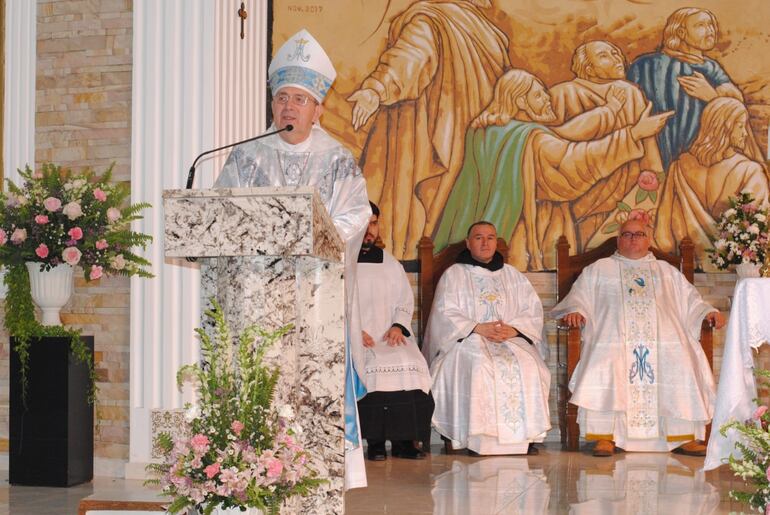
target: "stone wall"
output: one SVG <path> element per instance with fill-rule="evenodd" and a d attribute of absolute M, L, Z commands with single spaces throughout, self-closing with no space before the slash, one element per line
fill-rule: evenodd
<path fill-rule="evenodd" d="M 100 173 L 114 162 L 113 180 L 127 182 L 130 178 L 131 128 L 132 2 L 128 0 L 85 0 L 81 1 L 39 1 L 37 15 L 36 130 L 36 167 L 47 160 L 76 170 L 89 167 Z M 95 474 L 100 475 L 122 475 L 124 462 L 128 459 L 129 426 L 129 281 L 125 278 L 112 278 L 86 283 L 78 268 L 74 296 L 61 312 L 64 323 L 95 337 L 96 363 L 99 391 L 96 404 L 95 454 Z M 0 353 L 0 448 L 7 452 L 8 418 L 8 337 L 4 335 Z"/>

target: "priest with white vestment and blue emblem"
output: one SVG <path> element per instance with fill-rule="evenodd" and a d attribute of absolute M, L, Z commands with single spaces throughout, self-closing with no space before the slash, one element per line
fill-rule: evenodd
<path fill-rule="evenodd" d="M 629 451 L 668 452 L 705 456 L 705 427 L 713 416 L 715 393 L 714 377 L 699 341 L 702 321 L 706 319 L 719 329 L 725 322 L 721 313 L 703 299 L 681 272 L 666 262 L 656 259 L 650 251 L 650 229 L 640 220 L 628 220 L 619 229 L 617 252 L 586 267 L 573 285 L 569 293 L 550 313 L 555 318 L 561 318 L 572 327 L 583 326 L 581 356 L 569 384 L 572 394 L 570 402 L 577 405 L 581 436 L 590 441 L 597 441 L 594 456 L 611 456 L 617 447 Z"/>

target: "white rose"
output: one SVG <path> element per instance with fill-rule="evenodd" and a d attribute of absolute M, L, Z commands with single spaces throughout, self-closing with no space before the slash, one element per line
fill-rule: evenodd
<path fill-rule="evenodd" d="M 188 407 L 185 413 L 185 420 L 189 423 L 200 416 L 200 408 L 196 405 L 192 405 Z"/>
<path fill-rule="evenodd" d="M 289 405 L 282 405 L 278 411 L 278 416 L 285 419 L 293 419 L 295 415 L 294 412 L 293 408 Z"/>
<path fill-rule="evenodd" d="M 740 235 L 740 239 L 744 241 L 748 240 L 749 238 L 749 234 L 745 233 L 743 233 Z"/>
<path fill-rule="evenodd" d="M 723 249 L 726 245 L 727 243 L 724 239 L 720 239 L 715 242 L 715 248 L 719 250 Z"/>
<path fill-rule="evenodd" d="M 756 224 L 753 224 L 747 229 L 749 233 L 754 234 L 758 234 L 760 233 L 760 229 L 759 228 Z"/>
<path fill-rule="evenodd" d="M 110 265 L 114 270 L 122 270 L 126 265 L 126 261 L 122 254 L 119 254 L 112 259 Z"/>
<path fill-rule="evenodd" d="M 761 213 L 757 213 L 755 216 L 756 220 L 760 222 L 764 222 L 766 221 L 766 217 L 765 215 Z"/>
<path fill-rule="evenodd" d="M 736 214 L 736 210 L 732 208 L 729 209 L 725 211 L 723 216 L 727 217 L 731 217 L 735 215 Z"/>
<path fill-rule="evenodd" d="M 70 220 L 74 220 L 83 215 L 82 209 L 79 203 L 73 201 L 65 205 L 62 211 L 63 214 L 67 216 Z"/>
<path fill-rule="evenodd" d="M 107 210 L 107 211 L 106 215 L 109 222 L 114 222 L 118 220 L 122 216 L 120 210 L 116 208 L 112 207 Z"/>

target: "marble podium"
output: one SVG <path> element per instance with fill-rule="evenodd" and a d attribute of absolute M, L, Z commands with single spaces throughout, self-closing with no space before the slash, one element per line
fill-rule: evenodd
<path fill-rule="evenodd" d="M 342 513 L 344 509 L 344 378 L 345 374 L 343 252 L 344 247 L 317 193 L 310 187 L 293 188 L 260 188 L 164 191 L 165 257 L 197 257 L 201 267 L 201 306 L 207 306 L 212 295 L 220 304 L 235 335 L 252 323 L 270 331 L 292 322 L 295 328 L 267 352 L 266 360 L 279 366 L 281 373 L 274 403 L 292 405 L 303 428 L 302 441 L 312 456 L 312 464 L 322 478 L 329 480 L 310 497 L 292 500 L 284 511 L 290 513 Z"/>

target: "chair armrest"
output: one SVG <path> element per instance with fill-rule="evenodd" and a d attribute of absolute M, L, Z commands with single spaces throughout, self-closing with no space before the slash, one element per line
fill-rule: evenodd
<path fill-rule="evenodd" d="M 710 367 L 713 372 L 713 348 L 714 328 L 709 321 L 704 319 L 701 326 L 700 342 Z"/>

